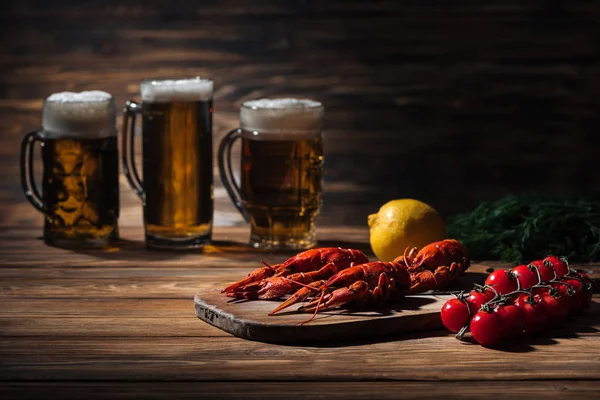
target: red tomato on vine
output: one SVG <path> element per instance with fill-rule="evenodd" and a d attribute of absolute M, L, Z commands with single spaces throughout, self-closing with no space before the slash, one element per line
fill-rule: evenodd
<path fill-rule="evenodd" d="M 569 273 L 569 267 L 565 259 L 561 258 L 552 255 L 548 255 L 543 261 L 547 264 L 550 264 L 552 268 L 556 271 L 557 278 L 561 278 Z"/>
<path fill-rule="evenodd" d="M 491 289 L 485 289 L 485 291 L 472 290 L 466 300 L 468 302 L 471 309 L 471 313 L 474 314 L 479 311 L 483 304 L 487 303 L 489 301 L 494 298 L 495 294 Z"/>
<path fill-rule="evenodd" d="M 540 296 L 540 300 L 544 305 L 548 314 L 547 325 L 553 327 L 558 325 L 562 323 L 566 318 L 568 313 L 569 307 L 569 299 L 561 294 L 544 293 Z"/>
<path fill-rule="evenodd" d="M 544 264 L 543 260 L 537 260 L 532 262 L 528 265 L 535 267 L 539 272 L 542 280 L 542 282 L 548 282 L 554 279 L 555 275 L 554 274 L 554 269 Z"/>
<path fill-rule="evenodd" d="M 524 310 L 512 304 L 505 304 L 503 305 L 499 305 L 496 310 L 496 314 L 500 317 L 504 326 L 504 337 L 507 338 L 515 337 L 522 334 L 523 332 L 526 320 L 526 315 Z"/>
<path fill-rule="evenodd" d="M 517 279 L 508 268 L 503 270 L 497 270 L 489 274 L 486 279 L 485 284 L 492 287 L 500 294 L 506 294 L 517 290 L 518 286 Z"/>
<path fill-rule="evenodd" d="M 520 281 L 521 289 L 526 289 L 538 284 L 539 283 L 538 276 L 534 268 L 531 268 L 527 265 L 520 265 L 513 268 L 512 271 L 519 281 Z"/>
<path fill-rule="evenodd" d="M 458 333 L 469 320 L 471 316 L 466 302 L 456 298 L 454 298 L 447 301 L 444 305 L 441 311 L 441 318 L 442 322 L 446 328 L 455 333 Z"/>
<path fill-rule="evenodd" d="M 544 304 L 540 300 L 539 295 L 531 296 L 527 294 L 520 294 L 514 302 L 514 305 L 522 309 L 525 313 L 525 323 L 523 329 L 524 333 L 533 333 L 542 330 L 545 326 L 548 319 L 548 312 Z"/>
<path fill-rule="evenodd" d="M 483 346 L 498 344 L 504 335 L 503 322 L 499 315 L 492 311 L 480 311 L 475 314 L 470 323 L 470 330 L 473 339 Z"/>

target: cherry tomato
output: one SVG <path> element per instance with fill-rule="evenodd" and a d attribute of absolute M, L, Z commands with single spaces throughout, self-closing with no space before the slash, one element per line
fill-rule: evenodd
<path fill-rule="evenodd" d="M 594 283 L 590 277 L 585 273 L 579 270 L 578 274 L 581 278 L 589 284 L 585 285 L 587 296 L 587 302 L 589 306 L 589 302 L 590 303 L 594 293 Z"/>
<path fill-rule="evenodd" d="M 539 296 L 532 296 L 531 302 L 528 294 L 522 294 L 517 297 L 514 303 L 515 306 L 522 309 L 525 313 L 525 322 L 523 330 L 524 333 L 532 333 L 543 329 L 546 324 L 548 316 L 548 312 L 541 301 Z"/>
<path fill-rule="evenodd" d="M 493 286 L 496 291 L 501 294 L 506 294 L 517 290 L 518 286 L 516 277 L 512 273 L 508 268 L 504 270 L 497 270 L 491 273 L 486 279 L 485 284 L 489 286 Z"/>
<path fill-rule="evenodd" d="M 593 289 L 594 284 L 591 278 L 584 272 L 580 270 L 578 271 L 577 272 L 577 276 L 584 281 L 582 285 L 583 290 L 585 291 L 587 296 L 586 307 L 587 309 L 587 307 L 591 301 L 594 291 L 594 287 Z"/>
<path fill-rule="evenodd" d="M 549 292 L 549 288 L 545 287 L 535 287 L 537 288 L 530 289 L 530 292 L 535 295 L 539 295 L 544 293 L 548 293 Z"/>
<path fill-rule="evenodd" d="M 494 298 L 495 294 L 491 289 L 485 289 L 485 291 L 472 290 L 467 298 L 472 314 L 478 312 L 482 305 Z"/>
<path fill-rule="evenodd" d="M 534 268 L 530 268 L 529 266 L 525 265 L 520 265 L 513 268 L 512 271 L 519 281 L 521 285 L 521 289 L 527 289 L 539 283 L 538 277 L 536 272 Z"/>
<path fill-rule="evenodd" d="M 581 301 L 583 306 L 583 308 L 589 308 L 594 293 L 593 290 L 592 286 L 588 284 L 585 284 L 582 293 Z"/>
<path fill-rule="evenodd" d="M 501 305 L 496 309 L 496 313 L 501 319 L 504 326 L 504 337 L 509 338 L 517 336 L 522 334 L 523 332 L 526 320 L 526 315 L 524 310 L 512 304 L 504 304 L 506 305 Z"/>
<path fill-rule="evenodd" d="M 470 329 L 473 339 L 483 346 L 492 345 L 498 343 L 502 339 L 504 332 L 502 319 L 494 312 L 484 311 L 480 311 L 475 314 L 470 323 Z"/>
<path fill-rule="evenodd" d="M 544 305 L 548 313 L 547 326 L 556 326 L 562 323 L 566 319 L 569 308 L 569 302 L 568 298 L 560 294 L 543 293 L 540 297 L 540 300 Z"/>
<path fill-rule="evenodd" d="M 580 282 L 581 287 L 575 295 L 577 306 L 577 312 L 579 312 L 586 308 L 590 307 L 590 302 L 593 295 L 593 290 L 590 284 L 586 282 Z M 572 284 L 575 279 L 567 280 L 567 283 Z"/>
<path fill-rule="evenodd" d="M 593 282 L 589 275 L 585 273 L 585 272 L 581 270 L 577 270 L 576 273 L 578 277 L 591 284 L 593 284 Z"/>
<path fill-rule="evenodd" d="M 528 265 L 535 267 L 539 272 L 543 283 L 548 282 L 553 279 L 554 279 L 554 269 L 549 267 L 550 266 L 546 266 L 542 260 L 537 260 L 532 262 Z"/>
<path fill-rule="evenodd" d="M 563 296 L 567 298 L 567 303 L 569 302 L 568 299 L 570 296 L 576 294 L 570 288 L 570 287 L 563 282 L 561 281 L 562 282 L 557 282 L 551 283 L 551 286 Z"/>
<path fill-rule="evenodd" d="M 446 328 L 455 333 L 459 332 L 469 320 L 471 316 L 470 316 L 467 304 L 456 297 L 447 301 L 444 305 L 441 311 L 441 318 L 442 322 Z"/>
<path fill-rule="evenodd" d="M 547 263 L 550 263 L 556 272 L 557 276 L 557 278 L 561 278 L 569 273 L 569 267 L 567 263 L 560 258 L 552 255 L 548 255 L 543 261 Z"/>
<path fill-rule="evenodd" d="M 583 290 L 583 286 L 582 282 L 576 279 L 569 279 L 561 281 L 565 284 L 570 286 L 573 290 L 573 294 L 567 297 L 569 306 L 569 314 L 573 315 L 578 314 L 582 310 L 583 306 L 582 301 L 582 297 L 587 299 L 587 297 Z"/>

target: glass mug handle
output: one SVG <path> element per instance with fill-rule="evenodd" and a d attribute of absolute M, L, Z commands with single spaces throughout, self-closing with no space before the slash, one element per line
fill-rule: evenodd
<path fill-rule="evenodd" d="M 132 101 L 127 101 L 123 110 L 124 114 L 121 139 L 122 159 L 122 164 L 124 173 L 131 187 L 138 196 L 143 200 L 144 198 L 143 184 L 139 176 L 134 159 L 134 139 L 136 117 L 140 110 L 140 105 Z M 131 124 L 129 129 L 129 119 L 131 119 Z"/>
<path fill-rule="evenodd" d="M 29 202 L 39 211 L 44 212 L 46 208 L 35 183 L 33 172 L 33 146 L 36 141 L 44 142 L 40 132 L 36 131 L 26 135 L 22 141 L 20 159 L 20 170 L 22 187 L 25 195 Z"/>
<path fill-rule="evenodd" d="M 238 210 L 244 218 L 246 222 L 251 222 L 248 214 L 242 203 L 240 187 L 236 183 L 234 177 L 231 160 L 232 146 L 236 140 L 242 137 L 242 131 L 239 127 L 230 131 L 221 141 L 218 153 L 218 162 L 220 177 L 231 199 Z"/>

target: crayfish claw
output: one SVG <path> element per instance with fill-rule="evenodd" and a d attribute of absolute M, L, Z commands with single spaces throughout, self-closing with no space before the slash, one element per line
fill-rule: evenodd
<path fill-rule="evenodd" d="M 226 293 L 226 296 L 236 298 L 240 298 L 252 300 L 259 299 L 268 299 L 276 297 L 271 294 L 268 290 L 268 282 L 265 280 L 257 282 L 253 282 L 237 289 Z"/>
<path fill-rule="evenodd" d="M 308 312 L 314 311 L 319 312 L 342 306 L 356 300 L 363 300 L 367 295 L 369 291 L 368 283 L 362 280 L 354 283 L 348 287 L 336 289 L 321 300 L 318 301 L 314 300 L 305 306 L 300 307 L 297 311 Z"/>
<path fill-rule="evenodd" d="M 437 288 L 439 286 L 438 281 L 436 278 L 436 274 L 429 270 L 425 270 L 418 273 L 411 275 L 411 286 L 408 292 L 409 294 L 420 293 Z"/>

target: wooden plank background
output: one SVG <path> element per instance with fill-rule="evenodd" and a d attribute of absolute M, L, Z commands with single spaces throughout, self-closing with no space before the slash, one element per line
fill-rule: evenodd
<path fill-rule="evenodd" d="M 39 1 L 15 1 L 0 14 L 0 54 L 0 129 L 2 136 L 0 167 L 7 177 L 0 183 L 2 202 L 22 202 L 15 156 L 22 134 L 39 126 L 42 98 L 58 90 L 105 89 L 114 95 L 119 106 L 129 99 L 137 99 L 141 78 L 169 75 L 200 75 L 215 78 L 215 145 L 228 130 L 237 126 L 239 104 L 247 99 L 265 96 L 307 96 L 323 101 L 326 106 L 326 150 L 325 199 L 319 223 L 365 225 L 367 215 L 392 198 L 415 197 L 430 203 L 446 216 L 513 191 L 534 191 L 564 195 L 600 188 L 599 125 L 600 79 L 600 5 L 596 2 L 546 2 L 494 1 L 481 3 L 429 1 L 297 1 L 271 0 L 258 3 L 235 0 L 199 2 L 147 0 L 143 1 Z M 243 224 L 216 179 L 217 224 Z M 141 207 L 123 180 L 123 206 Z M 28 213 L 0 216 L 4 223 L 20 224 Z"/>

